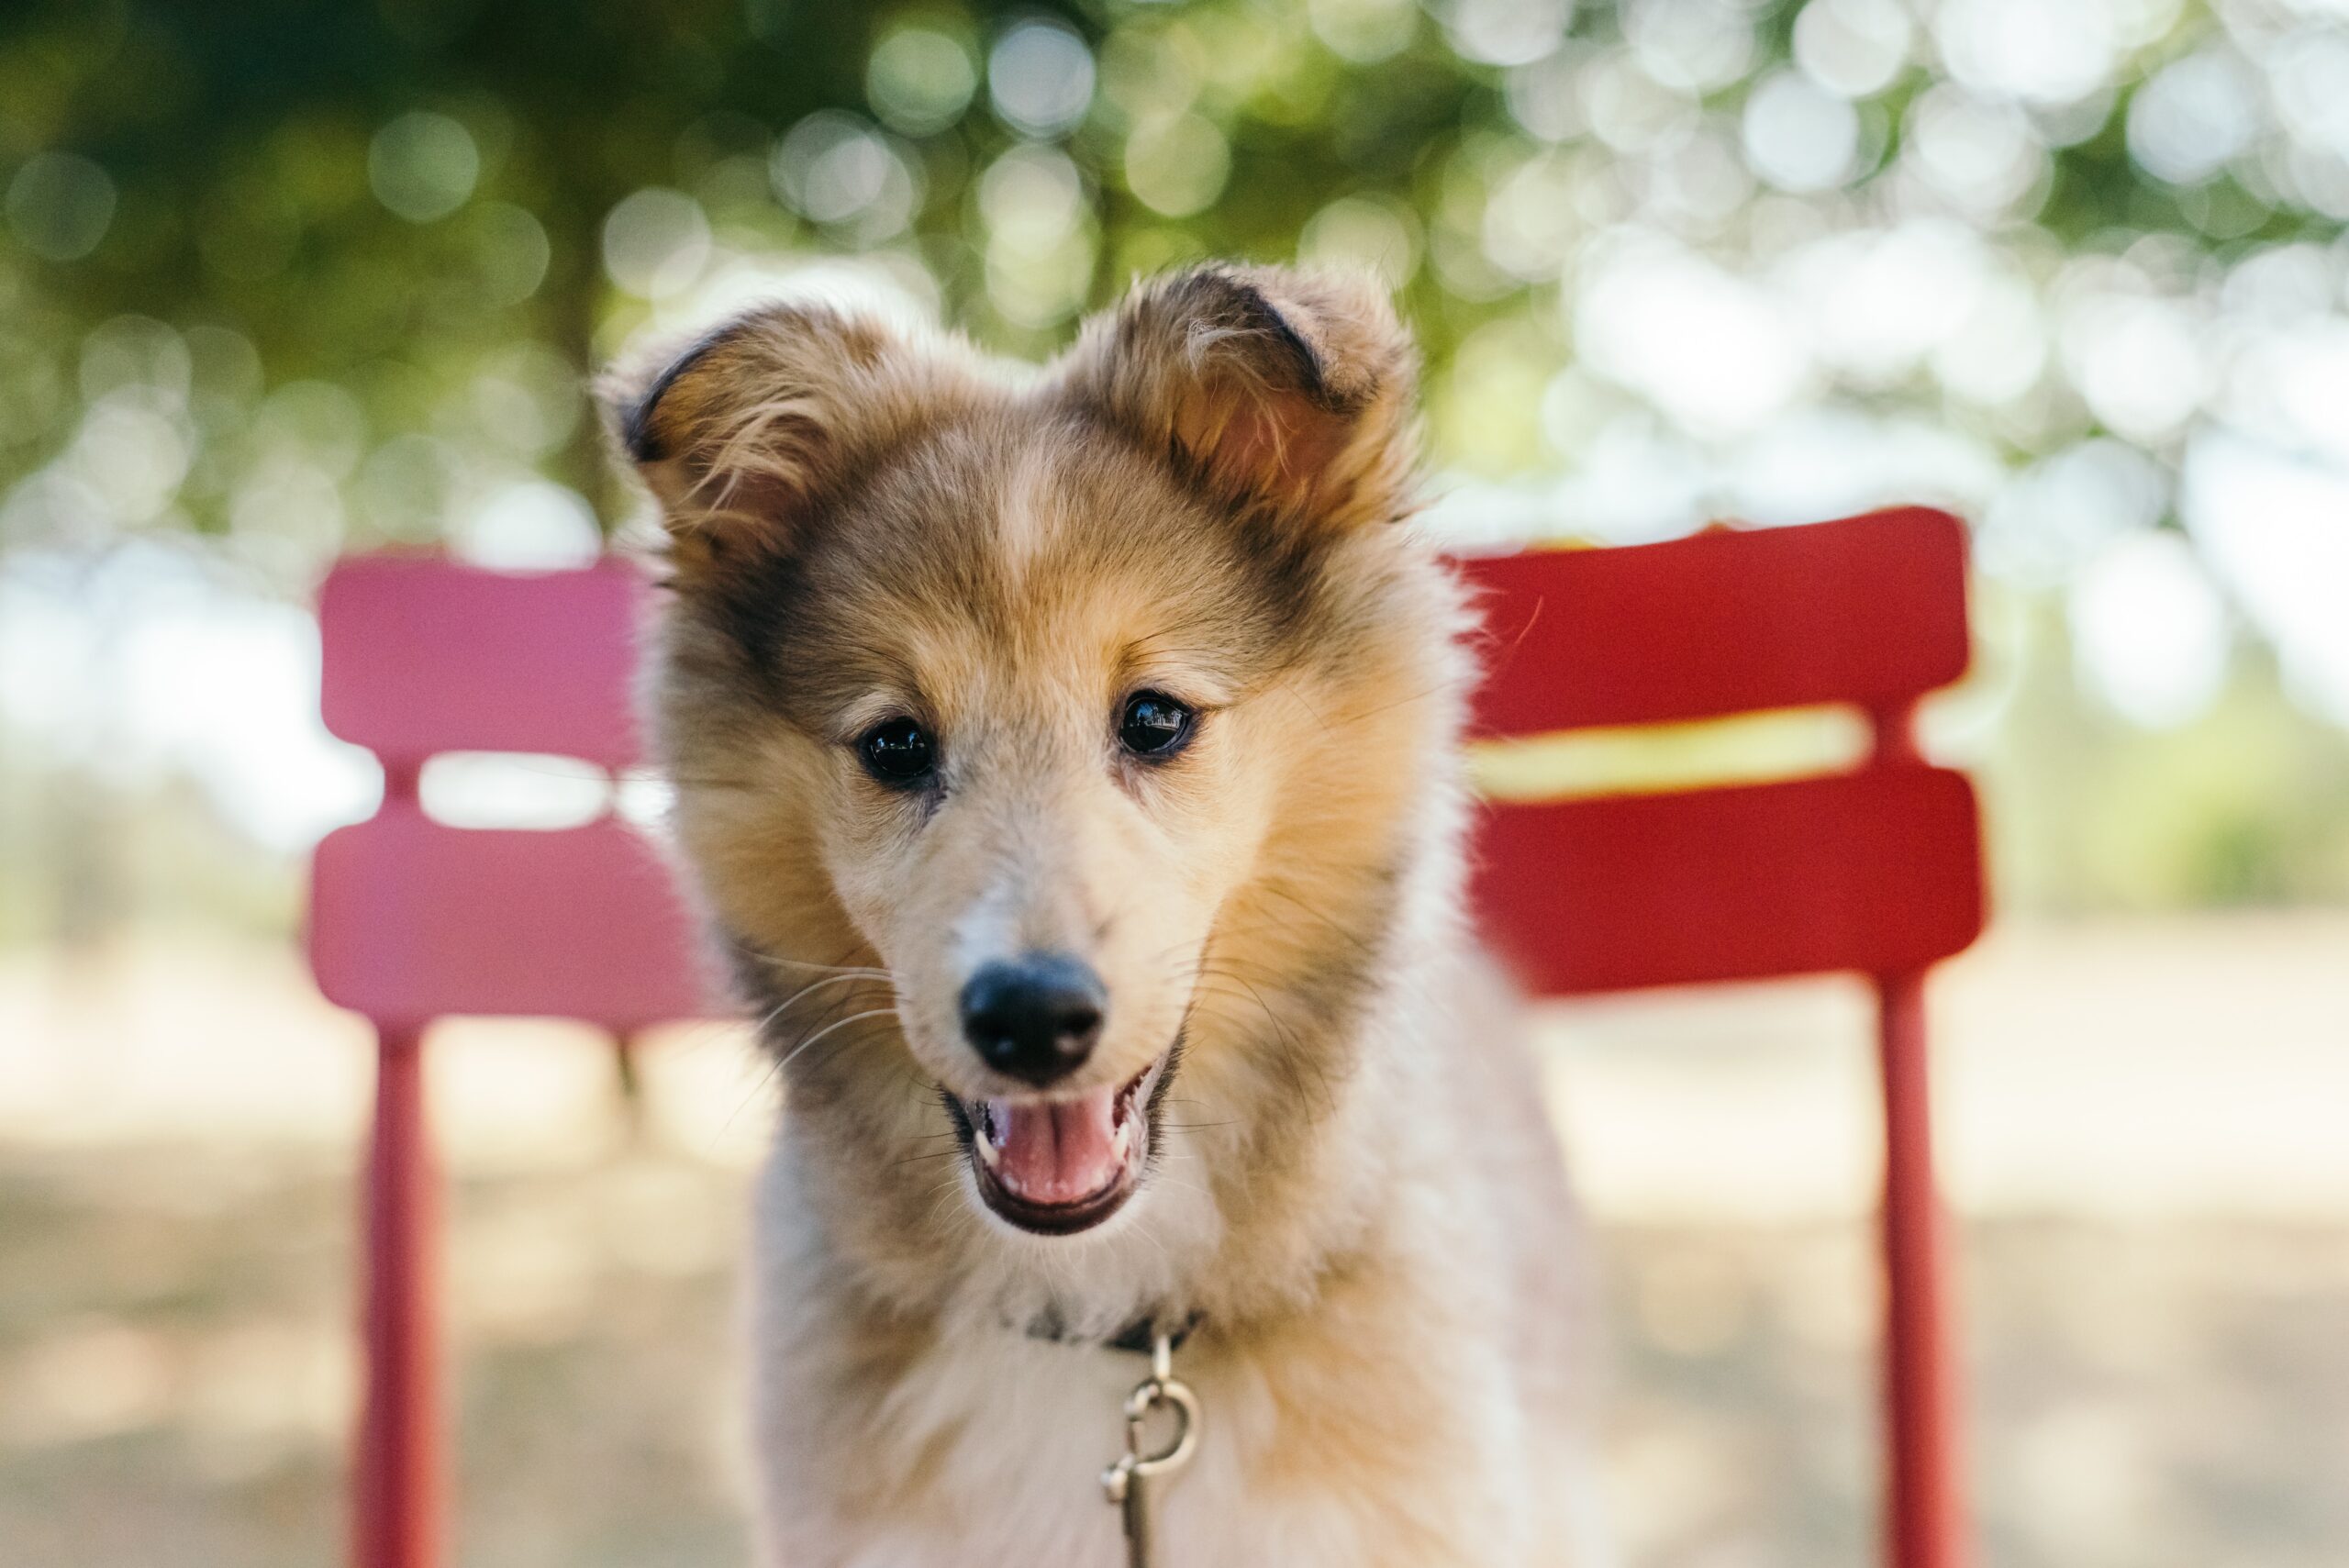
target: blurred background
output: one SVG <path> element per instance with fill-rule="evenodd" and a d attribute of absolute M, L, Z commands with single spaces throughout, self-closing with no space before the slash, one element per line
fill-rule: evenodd
<path fill-rule="evenodd" d="M 2349 8 L 2333 0 L 1275 0 L 819 6 L 780 0 L 15 2 L 0 23 L 0 1529 L 11 1562 L 263 1567 L 331 1559 L 352 1389 L 352 1163 L 372 1073 L 365 1030 L 316 998 L 295 951 L 307 846 L 373 806 L 373 765 L 319 729 L 312 591 L 338 552 L 435 542 L 494 566 L 582 561 L 634 523 L 582 384 L 628 338 L 779 286 L 819 286 L 941 318 L 1008 353 L 1046 355 L 1135 273 L 1208 255 L 1351 262 L 1388 280 L 1425 344 L 1437 528 L 1464 543 L 1537 535 L 1615 543 L 1927 500 L 1976 526 L 1977 671 L 1927 715 L 1932 751 L 1978 772 L 1990 817 L 1998 924 L 1935 989 L 1947 1175 L 1965 1225 L 1979 1522 L 1995 1568 L 2340 1568 L 2349 1549 Z M 1580 1006 L 1543 1020 L 1559 1111 L 1605 1239 L 1615 1365 L 1606 1451 L 1624 1541 L 1641 1568 L 1804 1568 L 1868 1561 L 1874 1540 L 1870 1067 L 1863 999 L 1826 983 Z M 739 1036 L 705 1024 L 647 1046 L 625 1091 L 609 1049 L 555 1026 L 451 1025 L 432 1057 L 450 1156 L 462 1436 L 462 1561 L 498 1568 L 744 1560 L 733 1301 L 742 1182 L 773 1110 Z M 556 819 L 601 808 L 601 781 L 491 763 L 427 781 L 452 817 Z"/>

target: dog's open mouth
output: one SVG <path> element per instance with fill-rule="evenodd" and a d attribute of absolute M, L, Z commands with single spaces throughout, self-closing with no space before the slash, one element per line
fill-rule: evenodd
<path fill-rule="evenodd" d="M 969 1131 L 974 1173 L 979 1194 L 994 1212 L 1015 1226 L 1038 1234 L 1068 1236 L 1108 1220 L 1131 1196 L 1150 1155 L 1157 1095 L 1169 1058 L 1163 1055 L 1123 1084 L 1070 1097 L 994 1098 L 955 1102 Z"/>

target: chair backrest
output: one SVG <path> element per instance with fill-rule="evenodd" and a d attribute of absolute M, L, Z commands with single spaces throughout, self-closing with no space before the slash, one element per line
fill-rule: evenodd
<path fill-rule="evenodd" d="M 322 711 L 330 732 L 375 752 L 385 769 L 385 798 L 375 817 L 328 835 L 315 856 L 308 940 L 312 969 L 327 996 L 388 1027 L 412 1027 L 451 1014 L 579 1018 L 619 1031 L 708 1012 L 685 914 L 658 853 L 635 829 L 607 815 L 583 827 L 549 830 L 455 828 L 429 818 L 417 796 L 417 779 L 429 758 L 451 751 L 525 752 L 578 758 L 612 773 L 640 758 L 629 700 L 637 628 L 649 584 L 624 562 L 539 575 L 491 573 L 433 556 L 385 555 L 349 560 L 334 568 L 321 594 Z"/>
<path fill-rule="evenodd" d="M 1964 775 L 1922 764 L 1908 738 L 1915 701 L 1962 675 L 1968 661 L 1964 529 L 1946 513 L 1911 507 L 1804 527 L 1713 532 L 1651 546 L 1535 551 L 1460 563 L 1486 606 L 1490 666 L 1476 706 L 1476 733 L 1497 737 L 1687 720 L 1832 703 L 1860 707 L 1873 723 L 1876 745 L 1858 770 L 1785 782 L 1682 792 L 1490 805 L 1480 826 L 1474 894 L 1487 936 L 1531 986 L 1551 995 L 1846 970 L 1882 975 L 1915 972 L 1969 945 L 1984 921 L 1976 804 Z"/>
<path fill-rule="evenodd" d="M 1475 558 L 1458 563 L 1485 603 L 1490 653 L 1475 728 L 1488 738 L 1675 721 L 1826 703 L 1858 706 L 1876 722 L 1879 745 L 1858 771 L 1762 785 L 1488 806 L 1478 831 L 1475 897 L 1489 938 L 1534 989 L 1553 995 L 1820 972 L 1909 973 L 1964 949 L 1983 925 L 1976 805 L 1963 775 L 1921 765 L 1905 741 L 1915 699 L 1961 676 L 1968 658 L 1963 528 L 1943 512 L 1907 509 L 1804 527 L 1709 533 L 1661 544 Z M 338 565 L 320 599 L 327 727 L 383 759 L 387 794 L 376 817 L 328 836 L 316 858 L 309 950 L 327 995 L 383 1023 L 414 1024 L 450 1014 L 556 1015 L 626 1029 L 707 1010 L 686 926 L 659 857 L 619 821 L 550 832 L 454 828 L 426 817 L 414 787 L 426 760 L 454 750 L 555 753 L 620 770 L 640 756 L 628 698 L 646 581 L 625 562 L 530 576 L 487 572 L 429 556 L 374 556 Z"/>

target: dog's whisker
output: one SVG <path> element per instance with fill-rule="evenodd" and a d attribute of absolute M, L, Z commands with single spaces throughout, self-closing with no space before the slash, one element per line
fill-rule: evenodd
<path fill-rule="evenodd" d="M 883 1168 L 893 1170 L 904 1166 L 948 1159 L 963 1158 L 963 1151 L 953 1149 L 909 1156 L 890 1162 Z"/>
<path fill-rule="evenodd" d="M 872 1018 L 896 1015 L 898 1010 L 894 1004 L 886 1004 L 841 1017 L 838 1004 L 831 1007 L 817 1021 L 820 1026 L 803 1035 L 784 1052 L 779 1065 L 786 1065 L 802 1051 L 842 1027 Z"/>
<path fill-rule="evenodd" d="M 804 991 L 782 1003 L 772 1006 L 751 1023 L 753 1033 L 763 1037 L 765 1029 L 779 1020 L 801 996 L 805 995 Z M 818 1018 L 836 1016 L 839 1008 L 853 996 L 849 993 L 826 1004 L 827 1011 Z"/>
<path fill-rule="evenodd" d="M 734 1122 L 754 1099 L 772 1091 L 778 1069 L 772 1064 L 750 1087 L 712 1136 L 711 1144 L 712 1148 L 729 1132 Z"/>
<path fill-rule="evenodd" d="M 885 981 L 894 977 L 889 970 L 878 966 L 829 964 L 784 958 L 762 952 L 753 952 L 750 955 L 771 967 L 809 970 L 834 975 L 853 975 Z"/>
<path fill-rule="evenodd" d="M 774 1086 L 786 1066 L 809 1046 L 840 1029 L 873 1018 L 896 1015 L 896 1009 L 892 1006 L 870 1010 L 834 1021 L 801 1040 L 774 1062 L 751 1087 L 718 1129 L 715 1138 L 722 1138 L 751 1100 Z M 850 1043 L 853 1043 L 859 1037 L 852 1036 Z"/>
<path fill-rule="evenodd" d="M 840 1019 L 796 1046 L 777 1066 L 778 1071 L 795 1058 L 822 1039 L 847 1026 L 878 1017 L 894 1017 L 896 1009 L 885 1007 Z M 874 1029 L 848 1035 L 808 1064 L 809 1072 L 850 1050 L 886 1038 L 886 1029 Z"/>
<path fill-rule="evenodd" d="M 820 989 L 845 983 L 851 984 L 870 984 L 873 974 L 857 972 L 843 972 L 824 976 L 805 985 L 770 1010 L 754 1027 L 763 1029 L 804 998 Z"/>
<path fill-rule="evenodd" d="M 1310 1102 L 1313 1098 L 1296 1065 L 1301 1060 L 1313 1067 L 1319 1083 L 1323 1115 L 1335 1114 L 1335 1095 L 1324 1071 L 1307 1052 L 1289 1027 L 1277 1016 L 1259 990 L 1240 975 L 1228 976 L 1244 988 L 1274 1031 L 1275 1051 L 1273 1061 L 1287 1079 L 1300 1100 Z M 1203 989 L 1203 995 L 1238 1001 L 1238 995 L 1222 991 Z"/>
<path fill-rule="evenodd" d="M 1252 892 L 1259 892 L 1275 897 L 1320 924 L 1322 928 L 1353 945 L 1366 957 L 1377 957 L 1375 947 L 1359 934 L 1346 928 L 1326 911 L 1293 892 L 1275 879 L 1268 878 L 1252 887 Z"/>
<path fill-rule="evenodd" d="M 1174 1263 L 1173 1255 L 1161 1238 L 1146 1223 L 1141 1217 L 1137 1216 L 1131 1225 L 1137 1235 L 1149 1241 L 1158 1251 L 1163 1262 L 1172 1270 Z"/>

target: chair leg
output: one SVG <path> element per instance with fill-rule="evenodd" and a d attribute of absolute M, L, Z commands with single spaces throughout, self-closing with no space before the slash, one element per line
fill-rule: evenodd
<path fill-rule="evenodd" d="M 1971 1556 L 1965 1524 L 1959 1380 L 1946 1222 L 1935 1191 L 1930 1116 L 1922 972 L 1876 977 L 1887 1151 L 1882 1241 L 1886 1273 L 1885 1391 L 1888 1456 L 1887 1525 L 1887 1557 L 1892 1568 L 1963 1568 Z"/>
<path fill-rule="evenodd" d="M 381 1039 L 374 1121 L 364 1196 L 367 1258 L 363 1328 L 367 1380 L 354 1463 L 351 1559 L 356 1568 L 436 1568 L 440 1557 L 443 1499 L 439 1299 L 439 1175 L 428 1129 L 419 1030 L 386 1031 Z"/>

